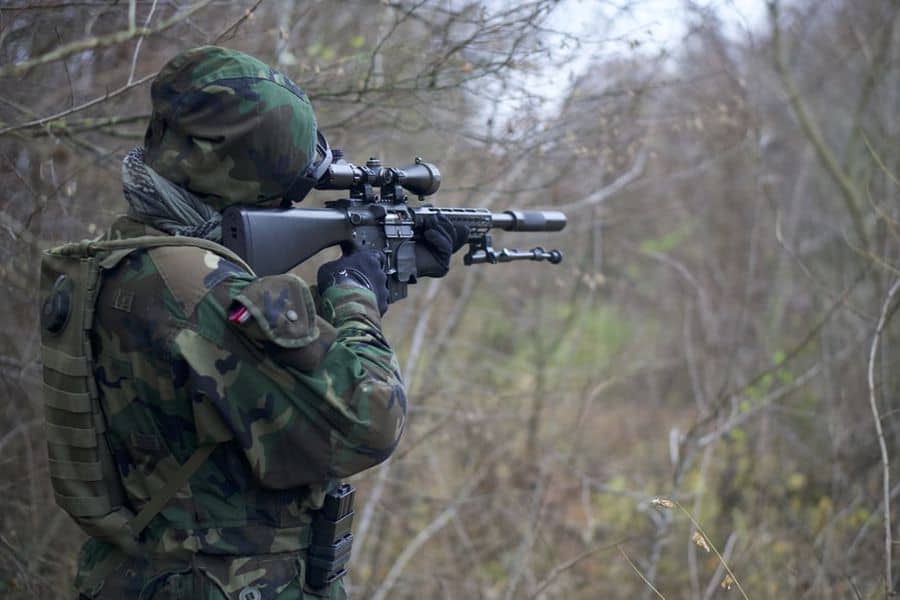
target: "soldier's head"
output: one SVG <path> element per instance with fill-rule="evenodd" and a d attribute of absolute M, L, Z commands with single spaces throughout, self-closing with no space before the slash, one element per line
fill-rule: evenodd
<path fill-rule="evenodd" d="M 166 64 L 152 84 L 152 115 L 144 140 L 146 163 L 165 178 L 200 196 L 207 204 L 220 211 L 232 204 L 272 206 L 301 200 L 311 188 L 317 155 L 317 123 L 309 100 L 304 92 L 285 75 L 245 53 L 214 46 L 204 46 L 183 52 Z"/>

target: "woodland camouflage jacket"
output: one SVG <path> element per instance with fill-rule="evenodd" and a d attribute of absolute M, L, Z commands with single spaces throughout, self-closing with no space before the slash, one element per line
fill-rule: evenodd
<path fill-rule="evenodd" d="M 97 303 L 93 339 L 96 381 L 108 426 L 107 437 L 131 507 L 137 512 L 201 444 L 220 443 L 184 489 L 154 518 L 141 536 L 147 560 L 130 560 L 103 584 L 102 597 L 178 597 L 182 597 L 239 598 L 238 591 L 257 580 L 265 598 L 300 598 L 303 572 L 302 549 L 307 545 L 309 511 L 320 507 L 326 487 L 335 479 L 364 470 L 386 459 L 397 444 L 405 422 L 406 402 L 396 358 L 382 332 L 373 293 L 357 286 L 334 286 L 321 296 L 293 274 L 256 278 L 220 256 L 200 248 L 184 246 L 135 250 L 104 276 Z M 88 541 L 79 559 L 79 582 L 115 551 L 97 539 Z M 115 224 L 110 235 L 113 239 L 160 233 L 124 217 Z M 242 305 L 247 310 L 244 320 L 232 318 Z M 206 583 L 198 587 L 197 572 L 203 572 Z M 193 572 L 191 580 L 171 574 Z"/>

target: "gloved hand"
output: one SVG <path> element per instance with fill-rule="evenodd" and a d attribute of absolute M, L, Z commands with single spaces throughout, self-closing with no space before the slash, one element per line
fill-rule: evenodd
<path fill-rule="evenodd" d="M 319 269 L 317 275 L 317 284 L 319 293 L 323 294 L 328 288 L 338 284 L 347 283 L 364 287 L 374 292 L 376 297 L 379 312 L 383 317 L 388 307 L 388 298 L 387 279 L 383 265 L 383 255 L 375 250 L 355 250 L 345 254 L 339 259 L 323 264 Z"/>
<path fill-rule="evenodd" d="M 469 229 L 466 225 L 456 225 L 443 215 L 430 215 L 423 217 L 417 229 L 415 252 L 418 276 L 443 277 L 449 271 L 450 259 L 453 253 L 460 249 L 468 241 Z"/>

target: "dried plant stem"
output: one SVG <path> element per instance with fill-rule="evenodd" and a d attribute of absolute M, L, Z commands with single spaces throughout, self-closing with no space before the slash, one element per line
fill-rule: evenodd
<path fill-rule="evenodd" d="M 535 600 L 547 588 L 556 580 L 559 575 L 572 568 L 585 559 L 590 557 L 599 552 L 603 551 L 610 550 L 614 547 L 619 548 L 621 544 L 626 542 L 630 538 L 622 538 L 615 543 L 591 548 L 560 564 L 554 567 L 548 574 L 536 587 L 530 596 L 530 600 Z"/>
<path fill-rule="evenodd" d="M 709 600 L 713 598 L 717 589 L 720 589 L 724 581 L 725 572 L 723 566 L 724 563 L 720 563 L 712 577 L 709 581 L 703 595 L 703 600 Z M 726 541 L 723 551 L 723 556 L 729 559 L 737 542 L 737 535 L 733 532 Z"/>
<path fill-rule="evenodd" d="M 665 598 L 653 585 L 643 574 L 630 558 L 620 545 L 615 546 L 631 567 L 651 590 L 661 599 L 665 600 Z"/>
<path fill-rule="evenodd" d="M 890 470 L 888 453 L 876 398 L 874 369 L 880 338 L 887 324 L 890 307 L 894 297 L 900 287 L 900 278 L 892 285 L 882 306 L 880 317 L 873 337 L 868 364 L 868 377 L 869 399 L 879 443 L 883 473 L 883 514 L 885 538 L 885 583 L 888 593 L 893 592 L 892 561 L 892 543 L 890 500 Z"/>
<path fill-rule="evenodd" d="M 694 526 L 704 537 L 710 548 L 715 554 L 726 571 L 742 595 L 745 600 L 749 600 L 748 596 L 742 587 L 736 576 L 728 565 L 727 562 L 718 550 L 708 534 L 705 531 L 700 524 L 687 509 L 686 509 L 678 502 L 674 500 L 669 500 L 685 514 Z"/>

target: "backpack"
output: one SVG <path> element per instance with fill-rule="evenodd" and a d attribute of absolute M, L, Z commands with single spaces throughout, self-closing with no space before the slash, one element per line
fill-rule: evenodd
<path fill-rule="evenodd" d="M 43 389 L 50 477 L 57 505 L 70 515 L 88 535 L 113 544 L 132 556 L 140 554 L 137 538 L 142 531 L 215 449 L 216 444 L 200 446 L 164 486 L 153 493 L 148 503 L 136 515 L 130 507 L 105 435 L 106 423 L 93 374 L 93 355 L 90 336 L 95 306 L 102 280 L 102 272 L 113 268 L 134 250 L 166 246 L 196 246 L 212 251 L 239 265 L 252 274 L 251 269 L 233 252 L 214 242 L 183 236 L 143 236 L 129 239 L 101 241 L 97 240 L 66 244 L 45 251 L 42 256 L 40 286 L 41 310 L 40 318 Z"/>

